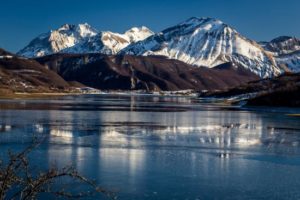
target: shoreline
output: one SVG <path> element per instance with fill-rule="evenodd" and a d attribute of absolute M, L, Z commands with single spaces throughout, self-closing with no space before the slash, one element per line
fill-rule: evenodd
<path fill-rule="evenodd" d="M 45 92 L 37 93 L 22 93 L 20 92 L 0 94 L 0 100 L 3 99 L 24 99 L 47 98 L 63 96 L 68 96 L 87 95 L 128 95 L 130 96 L 135 95 L 133 96 L 143 95 L 167 97 L 197 97 L 198 93 L 185 93 L 181 91 L 168 91 L 156 92 L 152 92 L 146 93 L 148 92 L 132 91 L 104 91 L 106 92 L 92 93 L 72 92 L 53 92 L 49 93 Z"/>
<path fill-rule="evenodd" d="M 278 107 L 266 106 L 249 106 L 241 104 L 236 101 L 223 98 L 199 97 L 196 95 L 197 93 L 184 94 L 182 93 L 176 93 L 176 91 L 153 92 L 145 93 L 147 92 L 131 91 L 105 91 L 107 92 L 91 93 L 65 92 L 55 92 L 49 93 L 45 92 L 37 93 L 23 93 L 19 92 L 13 93 L 0 94 L 0 101 L 11 100 L 29 100 L 48 99 L 50 100 L 57 97 L 69 96 L 98 95 L 103 95 L 132 96 L 145 96 L 162 97 L 193 98 L 197 98 L 203 103 L 213 104 L 223 106 L 234 108 L 246 111 L 269 112 L 282 112 L 285 116 L 299 118 L 300 116 L 300 107 L 290 107 L 282 106 Z"/>
<path fill-rule="evenodd" d="M 0 100 L 3 99 L 29 99 L 34 98 L 32 99 L 39 98 L 57 97 L 59 96 L 76 95 L 80 95 L 80 93 L 10 93 L 8 94 L 0 94 Z"/>

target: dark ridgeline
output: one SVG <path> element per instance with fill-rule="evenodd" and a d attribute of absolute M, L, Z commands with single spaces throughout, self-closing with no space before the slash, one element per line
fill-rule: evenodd
<path fill-rule="evenodd" d="M 295 73 L 297 74 L 286 74 L 276 78 L 270 80 L 260 81 L 258 83 L 269 85 L 269 89 L 265 88 L 260 90 L 257 96 L 253 98 L 248 100 L 247 105 L 254 106 L 275 106 L 296 107 L 300 107 L 300 73 Z M 251 83 L 250 86 L 251 88 Z"/>
<path fill-rule="evenodd" d="M 289 72 L 298 73 L 300 64 L 299 56 L 300 48 L 300 40 L 294 37 L 284 36 L 279 37 L 269 42 L 257 42 L 243 36 L 229 25 L 215 18 L 201 18 L 193 17 L 173 26 L 165 29 L 159 33 L 155 33 L 145 27 L 133 28 L 122 34 L 115 33 L 108 31 L 98 31 L 87 24 L 71 25 L 66 24 L 55 30 L 40 35 L 18 53 L 18 55 L 34 59 L 46 68 L 55 72 L 68 82 L 65 86 L 55 86 L 55 88 L 68 87 L 82 87 L 87 86 L 103 90 L 133 90 L 156 91 L 194 90 L 200 92 L 206 91 L 210 93 L 219 90 L 235 94 L 239 88 L 231 89 L 251 81 L 278 76 Z M 216 66 L 219 62 L 224 64 Z"/>
<path fill-rule="evenodd" d="M 244 68 L 231 63 L 222 64 L 213 68 L 201 67 L 196 67 L 177 60 L 169 59 L 162 56 L 142 56 L 120 55 L 110 56 L 96 53 L 90 54 L 55 54 L 34 59 L 30 59 L 19 57 L 2 49 L 0 51 L 0 88 L 2 94 L 14 92 L 29 92 L 33 93 L 50 92 L 65 92 L 71 91 L 75 87 L 83 87 L 87 86 L 103 90 L 125 90 L 166 91 L 187 90 L 189 89 L 200 92 L 206 91 L 203 96 L 214 97 L 230 97 L 252 93 L 256 93 L 256 96 L 248 101 L 248 105 L 275 106 L 300 106 L 299 86 L 300 80 L 300 74 L 287 73 L 278 77 L 271 79 L 260 79 L 258 76 Z"/>
<path fill-rule="evenodd" d="M 145 90 L 150 91 L 167 90 L 171 91 L 178 90 L 192 89 L 197 91 L 206 90 L 217 90 L 226 88 L 236 86 L 242 83 L 259 79 L 259 77 L 251 72 L 243 68 L 234 66 L 229 63 L 218 66 L 214 68 L 199 67 L 195 67 L 177 60 L 168 59 L 161 56 L 132 56 L 126 55 L 110 56 L 99 54 L 57 54 L 35 59 L 48 68 L 55 71 L 67 81 L 76 81 L 88 86 L 100 89 L 109 90 Z"/>
<path fill-rule="evenodd" d="M 256 106 L 277 106 L 296 107 L 300 107 L 300 73 L 287 73 L 278 77 L 260 80 L 254 81 L 249 82 L 232 88 L 219 91 L 211 91 L 201 95 L 204 97 L 227 98 L 240 95 L 255 94 L 255 95 L 247 101 L 247 105 Z"/>
<path fill-rule="evenodd" d="M 27 59 L 18 57 L 13 54 L 1 49 L 0 52 L 1 59 L 0 60 L 0 88 L 2 92 L 47 92 L 62 91 L 68 88 L 69 84 L 62 78 L 56 73 L 52 71 L 47 69 L 35 60 Z"/>

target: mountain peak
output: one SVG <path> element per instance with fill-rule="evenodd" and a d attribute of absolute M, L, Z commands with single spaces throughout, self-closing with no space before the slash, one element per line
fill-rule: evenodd
<path fill-rule="evenodd" d="M 280 69 L 275 65 L 273 58 L 266 53 L 257 43 L 244 37 L 228 25 L 217 19 L 205 17 L 203 18 L 193 17 L 172 27 L 168 28 L 157 34 L 141 42 L 133 44 L 122 50 L 121 54 L 146 55 L 156 55 L 165 56 L 171 59 L 176 59 L 192 65 L 199 66 L 214 67 L 227 62 L 232 62 L 242 66 L 262 77 L 269 77 L 274 75 L 280 73 Z"/>
<path fill-rule="evenodd" d="M 283 42 L 294 38 L 290 36 L 280 36 L 276 38 L 275 37 L 272 41 L 271 39 L 271 43 L 274 43 Z"/>
<path fill-rule="evenodd" d="M 145 26 L 140 26 L 142 27 L 133 27 L 126 31 L 125 34 L 131 32 L 142 32 L 140 31 L 148 32 L 152 32 L 150 29 Z"/>
<path fill-rule="evenodd" d="M 128 37 L 129 41 L 129 42 L 134 43 L 145 39 L 154 34 L 154 32 L 153 32 L 148 28 L 144 26 L 140 26 L 142 27 L 134 27 L 128 30 L 123 34 L 127 37 Z"/>
<path fill-rule="evenodd" d="M 196 33 L 203 32 L 210 33 L 218 31 L 224 31 L 224 29 L 229 27 L 228 25 L 219 20 L 214 18 L 204 17 L 201 18 L 197 17 L 192 17 L 180 23 L 179 24 L 169 28 L 162 31 L 163 34 L 169 35 L 175 35 L 179 34 L 182 35 L 192 33 L 198 34 Z M 230 28 L 232 32 L 236 30 Z"/>
<path fill-rule="evenodd" d="M 86 23 L 84 24 L 75 25 L 71 24 L 65 24 L 55 30 L 51 30 L 50 32 L 44 33 L 40 35 L 36 38 L 31 41 L 26 47 L 18 52 L 19 55 L 27 57 L 38 57 L 51 54 L 60 52 L 77 44 L 83 41 L 88 37 L 94 37 L 99 32 Z"/>
<path fill-rule="evenodd" d="M 104 31 L 100 32 L 95 29 L 87 23 L 75 25 L 71 24 L 65 24 L 57 29 L 40 35 L 29 43 L 26 47 L 18 52 L 18 54 L 27 57 L 38 57 L 60 52 L 77 53 L 95 53 L 95 52 L 107 54 L 115 54 L 130 44 L 144 39 L 154 34 L 150 29 L 144 26 L 140 27 L 134 27 L 127 31 L 123 34 L 115 33 L 108 31 Z"/>
<path fill-rule="evenodd" d="M 262 47 L 271 54 L 272 54 L 275 59 L 277 64 L 284 67 L 284 68 L 289 70 L 293 72 L 300 72 L 300 39 L 290 36 L 280 36 L 268 42 L 265 42 L 261 43 Z"/>
<path fill-rule="evenodd" d="M 198 17 L 194 17 L 190 18 L 176 26 L 183 27 L 188 27 L 193 28 L 202 27 L 208 30 L 209 30 L 213 27 L 214 29 L 218 28 L 222 28 L 227 27 L 229 26 L 227 25 L 223 22 L 222 21 L 215 18 L 205 17 L 200 18 Z"/>
<path fill-rule="evenodd" d="M 223 22 L 215 18 L 207 17 L 192 17 L 188 19 L 181 23 L 182 24 L 196 24 L 209 23 L 207 22 L 211 23 L 224 24 Z"/>
<path fill-rule="evenodd" d="M 164 56 L 172 59 L 176 59 L 195 66 L 204 66 L 212 68 L 221 64 L 230 62 L 247 69 L 262 77 L 269 77 L 277 75 L 283 71 L 283 68 L 278 65 L 272 52 L 266 52 L 267 48 L 277 50 L 281 52 L 291 52 L 291 50 L 300 50 L 300 41 L 286 36 L 275 39 L 278 43 L 270 45 L 263 43 L 263 48 L 253 40 L 248 39 L 240 34 L 233 28 L 220 20 L 215 18 L 205 17 L 192 17 L 180 23 L 155 34 L 148 28 L 144 26 L 131 28 L 122 34 L 110 32 L 99 32 L 86 23 L 77 25 L 66 24 L 55 31 L 41 35 L 30 43 L 27 47 L 20 51 L 19 55 L 30 57 L 42 56 L 60 52 L 77 53 L 89 53 L 118 54 L 145 55 L 143 56 L 154 55 Z"/>
<path fill-rule="evenodd" d="M 77 33 L 78 34 L 82 37 L 93 36 L 97 34 L 98 32 L 95 28 L 91 27 L 88 23 L 84 23 L 82 24 L 75 25 L 73 24 L 64 24 L 57 29 L 56 30 L 52 30 L 50 31 L 51 33 L 54 32 L 66 33 L 73 34 Z M 44 35 L 43 33 L 42 35 Z"/>
<path fill-rule="evenodd" d="M 275 54 L 276 55 L 280 55 L 289 54 L 293 52 L 298 51 L 300 50 L 300 39 L 296 38 L 297 37 L 285 36 L 280 36 L 276 38 L 270 41 L 271 42 L 266 42 L 262 45 L 266 50 L 271 52 Z"/>
<path fill-rule="evenodd" d="M 97 30 L 92 27 L 87 23 L 83 23 L 85 24 L 79 24 L 76 29 L 76 30 L 80 35 L 82 37 L 88 37 L 95 36 L 98 32 Z"/>
<path fill-rule="evenodd" d="M 76 25 L 72 24 L 64 24 L 55 31 L 68 31 L 74 29 L 75 29 Z"/>

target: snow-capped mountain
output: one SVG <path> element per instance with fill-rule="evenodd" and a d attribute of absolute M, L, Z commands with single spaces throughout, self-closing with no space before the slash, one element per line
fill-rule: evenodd
<path fill-rule="evenodd" d="M 144 40 L 145 39 L 154 34 L 155 33 L 151 31 L 151 30 L 144 26 L 140 27 L 134 27 L 125 32 L 124 35 L 124 36 L 129 39 L 127 40 L 131 43 L 133 43 Z"/>
<path fill-rule="evenodd" d="M 205 66 L 211 68 L 224 63 L 230 62 L 237 66 L 241 66 L 253 72 L 261 77 L 270 77 L 278 75 L 283 72 L 289 70 L 296 72 L 300 71 L 300 40 L 294 37 L 282 36 L 271 41 L 258 43 L 243 36 L 230 26 L 217 19 L 211 18 L 199 18 L 193 17 L 177 25 L 166 29 L 159 33 L 155 34 L 146 27 L 135 27 L 122 34 L 108 31 L 98 31 L 87 24 L 71 25 L 66 24 L 58 29 L 47 33 L 42 34 L 31 42 L 25 48 L 18 52 L 19 55 L 27 57 L 39 57 L 56 53 L 100 53 L 110 55 L 120 54 L 139 55 L 147 56 L 150 55 L 157 55 L 164 56 L 171 59 L 176 59 L 195 66 Z"/>
<path fill-rule="evenodd" d="M 154 34 L 151 30 L 146 27 L 139 27 L 141 28 L 134 27 L 123 34 L 115 33 L 108 31 L 103 31 L 98 34 L 94 36 L 89 38 L 83 42 L 77 44 L 70 48 L 64 50 L 63 52 L 72 53 L 101 53 L 111 55 L 117 54 L 119 51 L 123 49 L 129 45 L 138 41 L 143 40 L 150 36 Z"/>
<path fill-rule="evenodd" d="M 65 24 L 58 29 L 42 34 L 30 42 L 28 46 L 27 46 L 16 54 L 23 56 L 31 58 L 32 57 L 38 57 L 55 53 L 57 53 L 63 50 L 71 47 L 81 42 L 85 41 L 86 38 L 92 37 L 98 34 L 98 31 L 87 24 L 80 24 L 76 26 L 74 25 Z"/>
<path fill-rule="evenodd" d="M 274 39 L 269 42 L 261 42 L 262 47 L 267 51 L 274 56 L 278 65 L 284 67 L 293 72 L 300 72 L 300 39 L 293 37 L 285 36 L 281 36 L 279 37 Z"/>
<path fill-rule="evenodd" d="M 64 52 L 73 53 L 96 53 L 115 54 L 130 44 L 144 39 L 154 34 L 152 31 L 145 27 L 136 28 L 135 27 L 127 31 L 123 34 L 113 33 L 114 32 L 104 31 L 100 32 L 93 28 L 87 24 L 72 25 L 66 24 L 59 28 L 59 29 L 42 34 L 29 43 L 30 44 L 18 52 L 19 55 L 32 58 L 33 57 L 39 57 L 56 53 Z"/>
<path fill-rule="evenodd" d="M 286 67 L 291 71 L 296 73 L 300 72 L 300 51 L 297 51 L 292 53 L 286 54 L 284 56 L 284 54 L 277 56 L 276 55 L 276 60 L 278 64 L 284 67 Z"/>
<path fill-rule="evenodd" d="M 235 30 L 221 21 L 213 18 L 194 18 L 189 19 L 186 21 L 147 38 L 147 39 L 130 45 L 121 51 L 120 54 L 141 55 L 161 55 L 173 59 L 177 59 L 192 65 L 212 67 L 228 62 L 232 62 L 248 69 L 261 77 L 268 77 L 276 75 L 282 72 L 281 68 L 277 66 L 273 56 L 269 54 L 257 43 L 244 37 Z"/>
<path fill-rule="evenodd" d="M 281 36 L 274 39 L 269 42 L 263 42 L 261 43 L 264 49 L 273 53 L 277 55 L 293 53 L 293 52 L 298 51 L 300 50 L 300 41 L 298 38 L 287 36 Z"/>

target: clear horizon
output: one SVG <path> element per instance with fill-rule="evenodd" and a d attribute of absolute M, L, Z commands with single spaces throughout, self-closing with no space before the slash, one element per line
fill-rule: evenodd
<path fill-rule="evenodd" d="M 66 0 L 62 2 L 55 0 L 41 3 L 35 0 L 24 2 L 20 0 L 12 0 L 1 3 L 0 21 L 2 28 L 0 35 L 0 47 L 13 52 L 18 51 L 26 45 L 33 39 L 40 34 L 59 27 L 63 24 L 72 24 L 87 23 L 98 30 L 118 32 L 123 32 L 128 29 L 135 26 L 145 26 L 156 32 L 157 32 L 181 22 L 191 17 L 211 17 L 219 19 L 233 27 L 244 36 L 257 41 L 268 41 L 276 37 L 284 35 L 300 37 L 300 25 L 297 26 L 297 21 L 300 17 L 298 10 L 300 6 L 300 2 L 296 0 L 288 0 L 284 1 L 278 0 L 253 0 L 248 2 L 235 0 L 229 2 L 224 0 L 204 1 L 191 1 L 169 0 L 163 1 L 147 0 L 142 2 L 135 0 L 122 1 L 118 0 L 109 2 L 100 0 L 87 0 L 83 3 L 78 0 Z"/>

